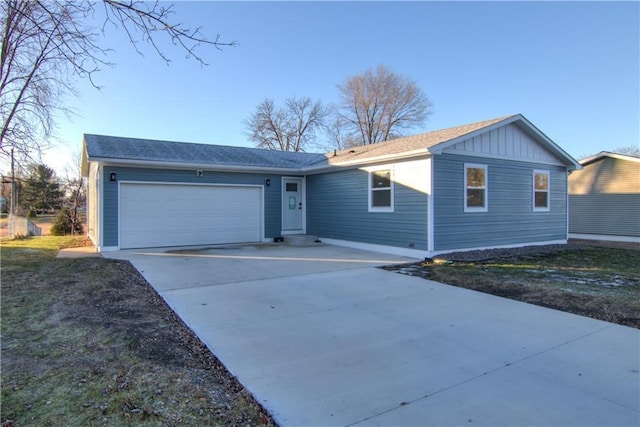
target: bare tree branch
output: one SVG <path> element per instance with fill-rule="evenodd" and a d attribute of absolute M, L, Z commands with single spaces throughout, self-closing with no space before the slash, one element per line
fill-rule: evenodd
<path fill-rule="evenodd" d="M 168 35 L 173 43 L 179 46 L 187 53 L 187 57 L 192 57 L 205 66 L 206 64 L 202 57 L 196 54 L 196 48 L 203 44 L 210 45 L 219 50 L 225 47 L 235 46 L 237 42 L 221 42 L 219 33 L 214 40 L 209 40 L 202 35 L 200 27 L 193 29 L 185 28 L 180 24 L 172 24 L 169 20 L 173 14 L 173 5 L 164 8 L 158 1 L 152 3 L 133 0 L 126 1 L 116 0 L 103 0 L 106 14 L 105 24 L 109 22 L 115 25 L 121 25 L 138 53 L 142 54 L 137 46 L 138 40 L 133 36 L 134 32 L 140 33 L 144 41 L 152 45 L 157 54 L 168 63 L 170 60 L 159 47 L 156 41 L 156 35 L 162 33 Z"/>
<path fill-rule="evenodd" d="M 196 54 L 196 49 L 203 44 L 219 49 L 235 45 L 235 42 L 221 42 L 218 34 L 214 40 L 205 39 L 199 28 L 191 29 L 173 21 L 173 6 L 134 0 L 104 0 L 97 2 L 90 0 L 77 1 L 73 0 L 6 0 L 0 3 L 0 27 L 2 42 L 0 54 L 0 157 L 15 156 L 19 165 L 40 156 L 41 151 L 47 147 L 55 129 L 54 116 L 59 113 L 71 114 L 64 102 L 65 95 L 76 95 L 75 84 L 78 79 L 87 79 L 94 87 L 99 89 L 94 77 L 103 67 L 112 65 L 107 59 L 110 50 L 100 45 L 101 32 L 90 25 L 96 13 L 95 5 L 101 3 L 104 7 L 103 35 L 106 24 L 111 24 L 125 32 L 137 52 L 141 53 L 138 42 L 147 43 L 167 64 L 171 61 L 161 48 L 163 42 L 159 39 L 165 35 L 171 43 L 201 64 L 206 65 L 202 56 Z"/>
<path fill-rule="evenodd" d="M 272 99 L 267 99 L 261 102 L 252 116 L 244 122 L 248 137 L 255 142 L 257 147 L 274 150 L 299 152 L 308 149 L 315 141 L 317 131 L 323 128 L 328 111 L 319 101 L 314 103 L 310 98 L 287 98 L 284 107 L 276 107 Z"/>
<path fill-rule="evenodd" d="M 427 97 L 413 81 L 405 77 L 394 73 L 384 66 L 379 66 L 374 70 L 368 70 L 362 74 L 352 76 L 347 78 L 343 84 L 338 86 L 342 102 L 336 112 L 336 123 L 340 123 L 341 129 L 340 134 L 347 140 L 357 136 L 361 145 L 376 143 L 397 137 L 402 136 L 402 130 L 422 125 L 426 120 L 430 112 L 431 103 Z"/>

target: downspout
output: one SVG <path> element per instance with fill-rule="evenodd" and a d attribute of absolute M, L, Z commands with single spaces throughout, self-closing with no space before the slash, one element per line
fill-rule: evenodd
<path fill-rule="evenodd" d="M 103 165 L 99 162 L 98 167 L 96 183 L 96 209 L 97 213 L 96 224 L 96 238 L 99 246 L 98 251 L 101 252 L 104 246 L 103 237 L 103 226 L 104 228 L 103 219 L 103 176 Z"/>
<path fill-rule="evenodd" d="M 570 215 L 569 208 L 570 210 L 569 203 L 569 175 L 570 175 L 572 171 L 567 168 L 566 170 L 565 179 L 565 185 L 566 207 L 566 222 L 565 226 L 566 232 L 566 240 L 568 244 L 569 238 L 569 219 Z"/>
<path fill-rule="evenodd" d="M 432 156 L 427 159 L 428 175 L 429 183 L 428 183 L 427 206 L 427 250 L 430 254 L 434 252 L 434 232 L 435 228 L 434 219 L 435 218 L 434 211 L 434 157 Z"/>

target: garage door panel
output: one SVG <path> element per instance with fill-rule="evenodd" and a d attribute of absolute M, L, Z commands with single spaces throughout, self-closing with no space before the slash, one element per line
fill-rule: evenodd
<path fill-rule="evenodd" d="M 231 243 L 257 242 L 261 240 L 261 191 L 260 187 L 145 184 L 122 183 L 120 187 L 120 248 L 128 248 L 174 246 Z"/>

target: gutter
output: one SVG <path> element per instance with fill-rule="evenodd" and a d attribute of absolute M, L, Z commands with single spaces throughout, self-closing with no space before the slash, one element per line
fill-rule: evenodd
<path fill-rule="evenodd" d="M 179 169 L 198 169 L 224 171 L 247 172 L 247 173 L 256 172 L 281 173 L 302 172 L 302 168 L 287 168 L 265 167 L 248 166 L 226 165 L 219 165 L 200 163 L 179 163 L 164 161 L 152 161 L 106 158 L 94 157 L 90 157 L 88 161 L 102 163 L 106 166 L 140 166 Z"/>
<path fill-rule="evenodd" d="M 354 160 L 332 163 L 325 163 L 317 165 L 285 168 L 281 167 L 271 167 L 228 165 L 219 165 L 203 163 L 178 163 L 166 161 L 153 161 L 109 158 L 97 157 L 89 157 L 88 160 L 92 162 L 99 162 L 106 166 L 139 166 L 165 168 L 180 169 L 201 169 L 206 170 L 253 173 L 257 172 L 285 174 L 298 173 L 298 174 L 317 173 L 327 170 L 393 160 L 398 160 L 423 156 L 427 156 L 431 154 L 428 149 L 420 149 L 413 151 Z"/>
<path fill-rule="evenodd" d="M 330 163 L 317 166 L 313 166 L 301 169 L 305 172 L 320 172 L 331 169 L 344 167 L 355 166 L 363 164 L 379 163 L 380 162 L 394 160 L 401 160 L 410 158 L 414 158 L 422 156 L 428 156 L 432 153 L 427 149 L 420 149 L 411 151 L 393 154 L 384 155 L 373 157 L 368 157 L 364 159 L 349 160 L 341 162 Z"/>

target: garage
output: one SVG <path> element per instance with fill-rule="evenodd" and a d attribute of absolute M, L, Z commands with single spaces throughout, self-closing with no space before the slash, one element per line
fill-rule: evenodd
<path fill-rule="evenodd" d="M 238 243 L 260 242 L 262 238 L 262 188 L 258 186 L 173 184 L 159 183 L 133 183 L 119 182 L 119 235 L 120 249 Z"/>

